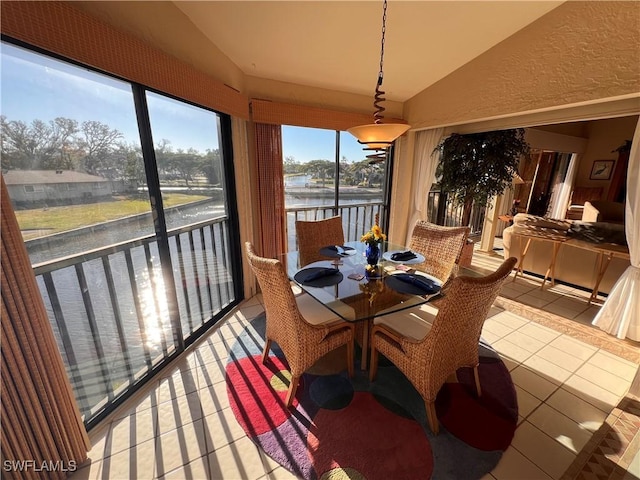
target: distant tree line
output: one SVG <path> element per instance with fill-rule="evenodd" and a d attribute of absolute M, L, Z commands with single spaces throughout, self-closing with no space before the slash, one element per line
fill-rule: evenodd
<path fill-rule="evenodd" d="M 370 187 L 376 185 L 380 185 L 384 178 L 385 171 L 384 164 L 378 163 L 371 163 L 366 159 L 360 161 L 349 163 L 344 155 L 339 163 L 339 172 L 341 183 L 345 185 L 358 185 Z M 284 173 L 289 175 L 298 174 L 309 175 L 313 179 L 322 181 L 334 181 L 336 172 L 335 161 L 319 159 L 301 163 L 297 161 L 291 155 L 284 158 Z"/>
<path fill-rule="evenodd" d="M 70 118 L 58 117 L 48 122 L 37 119 L 28 124 L 22 121 L 8 120 L 3 114 L 0 118 L 0 150 L 2 170 L 71 170 L 80 171 L 114 180 L 124 180 L 130 184 L 141 185 L 146 183 L 142 154 L 140 147 L 134 144 L 127 144 L 122 133 L 99 121 L 89 121 L 79 122 Z M 221 184 L 222 176 L 221 156 L 219 149 L 208 149 L 204 154 L 192 148 L 186 150 L 180 149 L 174 150 L 168 140 L 162 139 L 155 147 L 156 159 L 161 180 L 182 180 L 188 188 L 196 177 L 204 176 L 211 185 Z"/>

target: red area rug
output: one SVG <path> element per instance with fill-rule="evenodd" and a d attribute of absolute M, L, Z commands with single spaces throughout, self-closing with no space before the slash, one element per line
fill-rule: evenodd
<path fill-rule="evenodd" d="M 262 365 L 261 358 L 264 334 L 264 316 L 259 316 L 239 337 L 231 352 L 227 366 L 227 388 L 232 410 L 247 435 L 272 458 L 293 473 L 305 479 L 349 478 L 354 479 L 413 479 L 420 478 L 479 479 L 493 469 L 512 440 L 517 421 L 516 395 L 508 370 L 490 347 L 480 344 L 481 362 L 479 368 L 483 396 L 477 399 L 474 394 L 472 370 L 462 369 L 458 372 L 459 384 L 445 384 L 438 397 L 436 407 L 441 427 L 440 435 L 434 436 L 427 425 L 424 403 L 409 381 L 389 362 L 381 361 L 377 381 L 370 383 L 367 378 L 368 373 L 356 368 L 356 376 L 349 380 L 346 370 L 303 375 L 291 410 L 285 407 L 284 402 L 290 378 L 286 361 L 275 344 L 268 364 Z"/>

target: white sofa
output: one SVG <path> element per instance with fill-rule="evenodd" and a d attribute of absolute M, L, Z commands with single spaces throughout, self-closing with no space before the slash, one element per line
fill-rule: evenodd
<path fill-rule="evenodd" d="M 602 206 L 598 213 L 594 213 L 597 208 L 593 204 L 598 202 L 586 202 L 585 207 L 585 214 L 589 219 L 595 215 L 600 221 L 596 222 L 558 220 L 525 214 L 519 214 L 514 217 L 512 225 L 503 231 L 504 257 L 514 256 L 520 260 L 520 255 L 529 235 L 562 239 L 568 236 L 589 242 L 583 245 L 612 245 L 620 251 L 620 243 L 624 244 L 624 219 L 616 216 L 605 216 L 623 213 L 618 206 Z M 561 244 L 555 266 L 555 279 L 564 282 L 591 290 L 597 281 L 599 253 L 595 251 L 571 245 L 572 241 Z M 553 241 L 533 240 L 526 255 L 523 267 L 524 271 L 544 276 L 552 259 Z M 627 259 L 613 257 L 599 286 L 599 292 L 609 293 L 614 284 L 630 263 Z M 528 236 L 517 235 L 521 233 Z"/>

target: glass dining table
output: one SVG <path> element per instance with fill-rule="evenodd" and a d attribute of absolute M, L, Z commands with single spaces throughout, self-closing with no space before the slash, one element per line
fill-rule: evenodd
<path fill-rule="evenodd" d="M 410 251 L 406 247 L 385 242 L 381 245 L 381 255 L 376 275 L 369 275 L 365 253 L 366 244 L 359 242 L 348 242 L 340 246 L 329 246 L 322 249 L 322 253 L 332 258 L 315 262 L 308 265 L 300 265 L 297 251 L 286 253 L 281 258 L 289 276 L 301 289 L 347 322 L 356 322 L 362 324 L 362 334 L 361 343 L 362 349 L 361 368 L 366 370 L 370 327 L 375 317 L 422 305 L 441 295 L 440 291 L 441 281 L 412 268 L 425 259 L 419 255 L 415 258 L 403 261 L 393 259 L 399 254 Z"/>

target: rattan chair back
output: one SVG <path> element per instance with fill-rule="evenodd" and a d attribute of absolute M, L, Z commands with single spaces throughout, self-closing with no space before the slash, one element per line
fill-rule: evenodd
<path fill-rule="evenodd" d="M 271 342 L 276 341 L 283 353 L 291 371 L 291 381 L 286 400 L 287 407 L 292 404 L 299 380 L 302 374 L 326 353 L 343 345 L 347 345 L 347 366 L 350 376 L 353 376 L 354 325 L 339 321 L 318 325 L 310 325 L 302 316 L 283 265 L 279 260 L 261 257 L 256 254 L 253 245 L 246 241 L 245 246 L 247 258 L 261 288 L 266 316 L 265 346 L 263 352 L 263 363 L 267 361 Z M 327 308 L 327 318 L 333 315 Z"/>
<path fill-rule="evenodd" d="M 415 352 L 418 358 L 414 358 L 416 364 L 424 366 L 424 371 L 410 377 L 417 383 L 425 400 L 433 401 L 446 379 L 460 367 L 476 367 L 479 361 L 478 348 L 481 331 L 490 309 L 498 294 L 503 283 L 515 266 L 517 259 L 512 257 L 503 262 L 495 272 L 483 277 L 459 276 L 453 279 L 445 297 L 440 304 L 438 313 L 429 332 L 419 350 Z"/>
<path fill-rule="evenodd" d="M 448 280 L 455 269 L 463 248 L 467 240 L 470 231 L 469 227 L 449 227 L 441 226 L 424 221 L 417 221 L 413 230 L 409 246 L 411 250 L 422 254 L 425 258 L 425 262 L 413 266 L 417 269 L 435 277 L 444 282 Z"/>
<path fill-rule="evenodd" d="M 299 264 L 301 267 L 320 260 L 327 260 L 328 257 L 323 256 L 318 252 L 322 247 L 330 245 L 344 245 L 344 235 L 342 223 L 342 219 L 339 215 L 321 220 L 315 221 L 308 221 L 298 220 L 295 222 L 299 256 Z"/>

